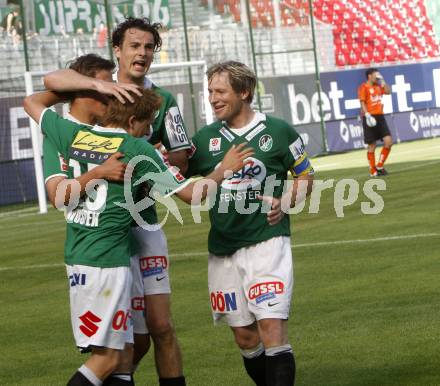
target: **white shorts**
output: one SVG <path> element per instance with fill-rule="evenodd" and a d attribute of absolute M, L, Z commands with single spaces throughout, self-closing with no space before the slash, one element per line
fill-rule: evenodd
<path fill-rule="evenodd" d="M 239 249 L 232 256 L 217 256 L 210 254 L 208 262 L 208 283 L 212 313 L 215 324 L 223 319 L 232 327 L 238 327 L 247 326 L 258 320 L 269 318 L 288 319 L 293 288 L 293 267 L 290 238 L 286 236 L 278 237 L 247 247 Z"/>
<path fill-rule="evenodd" d="M 169 266 L 167 243 L 165 235 L 162 229 L 154 231 L 149 231 L 139 227 L 132 227 L 132 233 L 135 238 L 138 245 L 138 254 L 131 257 L 131 269 L 133 278 L 132 291 L 131 295 L 134 333 L 139 334 L 146 334 L 148 331 L 145 320 L 144 296 L 163 294 L 170 294 L 171 290 L 168 270 Z"/>
<path fill-rule="evenodd" d="M 130 307 L 130 291 L 132 280 L 129 267 L 104 268 L 80 265 L 65 265 L 69 284 L 71 319 L 74 337 L 77 345 L 82 351 L 88 351 L 94 347 L 102 347 L 123 350 L 125 343 L 133 343 L 133 330 Z"/>

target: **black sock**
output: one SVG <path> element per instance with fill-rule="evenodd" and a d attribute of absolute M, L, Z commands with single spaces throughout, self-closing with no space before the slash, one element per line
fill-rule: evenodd
<path fill-rule="evenodd" d="M 68 382 L 67 385 L 68 386 L 94 386 L 94 384 L 87 379 L 81 372 L 77 371 Z"/>
<path fill-rule="evenodd" d="M 134 386 L 135 384 L 133 378 L 130 374 L 122 374 L 125 375 L 130 376 L 130 380 L 123 379 L 119 378 L 116 374 L 113 374 L 106 378 L 107 379 L 103 382 L 103 386 Z"/>
<path fill-rule="evenodd" d="M 181 377 L 169 378 L 159 378 L 159 385 L 162 386 L 186 386 L 185 377 L 183 376 L 179 376 Z"/>
<path fill-rule="evenodd" d="M 253 358 L 247 358 L 243 356 L 244 365 L 248 375 L 254 381 L 257 386 L 266 386 L 266 369 L 265 365 L 266 357 L 264 351 L 258 356 Z"/>
<path fill-rule="evenodd" d="M 266 382 L 268 386 L 293 386 L 295 382 L 295 369 L 296 371 L 294 355 L 290 352 L 286 352 L 278 355 L 270 356 L 266 356 Z"/>

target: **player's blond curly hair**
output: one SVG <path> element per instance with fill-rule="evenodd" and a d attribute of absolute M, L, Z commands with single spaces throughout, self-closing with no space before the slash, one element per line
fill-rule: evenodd
<path fill-rule="evenodd" d="M 256 83 L 257 82 L 255 73 L 247 66 L 241 62 L 231 61 L 226 61 L 224 62 L 216 63 L 209 68 L 206 73 L 209 82 L 215 74 L 218 74 L 224 72 L 228 73 L 229 77 L 229 81 L 233 90 L 237 93 L 249 92 L 249 94 L 245 102 L 252 103 L 255 91 Z"/>

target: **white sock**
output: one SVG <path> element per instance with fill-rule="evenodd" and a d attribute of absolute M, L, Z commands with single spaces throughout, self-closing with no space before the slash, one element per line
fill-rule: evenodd
<path fill-rule="evenodd" d="M 116 378 L 127 381 L 131 381 L 131 374 L 123 373 L 115 373 L 111 374 L 111 377 Z"/>
<path fill-rule="evenodd" d="M 85 376 L 93 385 L 98 386 L 102 386 L 102 384 L 103 382 L 95 375 L 93 371 L 88 368 L 87 366 L 83 365 L 77 370 L 81 373 L 81 374 Z"/>
<path fill-rule="evenodd" d="M 290 344 L 287 344 L 282 346 L 267 348 L 265 351 L 266 356 L 274 356 L 286 353 L 293 353 L 292 348 Z"/>
<path fill-rule="evenodd" d="M 264 347 L 262 343 L 260 342 L 256 347 L 249 349 L 240 349 L 241 355 L 244 357 L 248 359 L 252 359 L 257 357 L 261 355 L 264 351 Z"/>

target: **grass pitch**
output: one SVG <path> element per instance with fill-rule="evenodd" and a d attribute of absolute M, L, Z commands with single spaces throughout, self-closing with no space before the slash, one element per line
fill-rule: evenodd
<path fill-rule="evenodd" d="M 369 201 L 361 194 L 358 200 L 344 210 L 344 217 L 337 217 L 334 208 L 334 189 L 323 191 L 319 214 L 309 214 L 307 205 L 302 213 L 292 216 L 295 274 L 294 300 L 289 327 L 297 362 L 297 385 L 317 386 L 374 385 L 439 385 L 440 346 L 438 342 L 440 313 L 438 284 L 440 275 L 440 206 L 439 201 L 440 139 L 395 145 L 390 156 L 385 191 L 380 193 L 384 200 L 384 210 L 378 215 L 362 215 L 360 201 Z M 64 234 L 64 220 L 59 212 L 52 210 L 46 215 L 33 215 L 28 212 L 0 217 L 0 304 L 1 308 L 0 385 L 63 385 L 84 359 L 75 349 L 70 326 L 67 285 L 62 258 Z M 212 327 L 207 287 L 206 248 L 208 221 L 204 214 L 202 224 L 193 224 L 190 210 L 181 204 L 184 226 L 171 219 L 165 227 L 172 259 L 173 315 L 184 358 L 184 366 L 188 384 L 196 386 L 219 385 L 251 385 L 242 366 L 241 359 L 227 327 Z M 321 180 L 355 178 L 362 187 L 367 178 L 365 152 L 361 151 L 315 159 L 316 178 Z M 152 356 L 150 352 L 139 367 L 136 378 L 137 384 L 157 385 Z"/>

